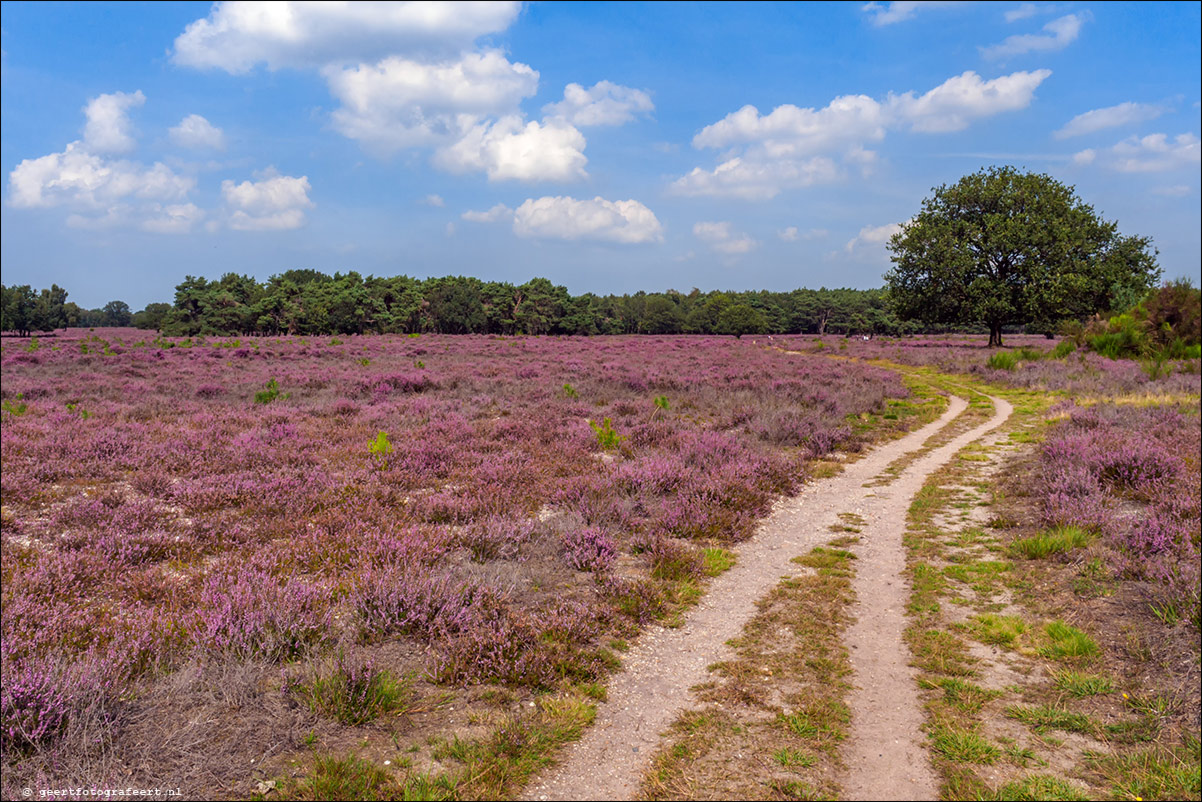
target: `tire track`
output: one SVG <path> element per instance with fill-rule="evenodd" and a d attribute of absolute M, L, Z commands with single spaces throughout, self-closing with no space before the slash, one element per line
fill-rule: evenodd
<path fill-rule="evenodd" d="M 894 606 L 899 614 L 904 607 L 906 591 L 900 572 L 905 563 L 900 537 L 909 500 L 930 473 L 960 447 L 979 434 L 980 426 L 912 463 L 885 493 L 862 485 L 903 454 L 921 448 L 924 442 L 967 408 L 966 400 L 953 395 L 942 418 L 873 451 L 834 477 L 809 483 L 797 495 L 778 504 L 753 537 L 739 548 L 737 565 L 715 580 L 681 628 L 648 630 L 624 659 L 624 670 L 613 677 L 608 689 L 609 702 L 599 707 L 596 720 L 581 740 L 564 747 L 560 763 L 529 784 L 522 798 L 532 800 L 561 799 L 631 799 L 637 793 L 641 777 L 661 740 L 661 733 L 690 702 L 690 688 L 708 679 L 707 666 L 732 655 L 725 642 L 738 635 L 756 611 L 755 603 L 784 577 L 796 575 L 801 569 L 790 559 L 830 540 L 829 526 L 838 523 L 841 511 L 859 514 L 871 527 L 861 537 L 865 541 L 884 536 L 896 537 L 902 565 L 891 574 L 873 574 L 873 583 L 894 587 L 902 600 Z M 916 690 L 908 675 L 899 679 L 918 711 Z M 900 644 L 904 620 L 897 625 L 896 640 Z M 894 787 L 884 798 L 903 798 Z M 903 669 L 908 659 L 907 650 L 899 656 Z M 919 717 L 912 735 L 921 738 Z M 858 576 L 872 573 L 859 565 Z M 860 742 L 876 748 L 873 741 L 860 738 Z M 868 722 L 860 715 L 861 728 Z"/>
<path fill-rule="evenodd" d="M 937 799 L 938 781 L 927 754 L 922 727 L 924 719 L 917 691 L 916 670 L 909 665 L 910 651 L 903 639 L 909 588 L 903 576 L 907 557 L 903 542 L 908 508 L 930 474 L 953 458 L 959 450 L 1002 425 L 1014 411 L 1011 403 L 989 396 L 995 408 L 993 417 L 915 460 L 889 486 L 876 488 L 857 551 L 856 576 L 852 584 L 857 599 L 850 612 L 856 618 L 845 636 L 854 673 L 848 703 L 852 716 L 850 734 L 843 755 L 847 770 L 842 778 L 843 798 L 852 800 Z"/>

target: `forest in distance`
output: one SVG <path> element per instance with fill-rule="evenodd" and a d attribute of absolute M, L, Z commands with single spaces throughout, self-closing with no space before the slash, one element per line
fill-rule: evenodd
<path fill-rule="evenodd" d="M 444 334 L 727 334 L 895 334 L 942 333 L 950 327 L 905 320 L 893 313 L 885 289 L 797 289 L 790 291 L 675 291 L 575 296 L 546 278 L 534 278 L 520 285 L 461 276 L 427 278 L 362 276 L 356 272 L 328 274 L 307 269 L 287 271 L 264 281 L 230 272 L 215 280 L 189 276 L 176 287 L 174 303 L 152 303 L 136 313 L 124 301 L 111 301 L 102 308 L 85 309 L 67 300 L 68 292 L 56 285 L 38 292 L 27 285 L 3 287 L 2 330 L 26 333 L 69 327 L 134 327 L 161 331 L 166 336 L 194 336 L 439 333 Z M 958 326 L 957 331 L 984 331 L 984 327 Z"/>

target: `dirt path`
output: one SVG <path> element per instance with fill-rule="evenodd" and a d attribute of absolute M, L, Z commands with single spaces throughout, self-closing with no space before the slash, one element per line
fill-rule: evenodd
<path fill-rule="evenodd" d="M 683 628 L 647 631 L 624 659 L 624 670 L 615 676 L 608 689 L 609 701 L 600 707 L 595 723 L 581 740 L 565 748 L 560 764 L 527 786 L 524 799 L 632 799 L 647 763 L 660 741 L 660 734 L 690 699 L 690 688 L 708 679 L 707 666 L 731 655 L 724 642 L 738 635 L 756 610 L 755 603 L 785 576 L 794 576 L 802 569 L 790 559 L 830 539 L 830 526 L 839 522 L 839 513 L 854 513 L 866 519 L 865 542 L 880 537 L 895 537 L 898 556 L 902 554 L 900 536 L 910 495 L 920 487 L 925 476 L 959 447 L 980 434 L 981 426 L 913 463 L 889 488 L 864 488 L 864 483 L 880 474 L 893 460 L 917 448 L 966 408 L 965 400 L 954 396 L 941 419 L 869 453 L 837 476 L 808 484 L 798 495 L 779 504 L 753 538 L 739 548 L 739 564 L 715 580 L 698 607 L 689 613 Z M 878 567 L 860 566 L 859 574 L 905 594 L 900 572 L 904 559 L 887 575 Z M 915 689 L 905 668 L 906 657 L 901 655 L 894 696 L 905 694 L 914 699 Z M 886 690 L 885 678 L 868 680 L 856 682 Z M 894 605 L 899 615 L 905 604 L 883 596 L 885 606 Z M 895 638 L 900 650 L 903 622 L 897 620 Z M 921 720 L 915 717 L 912 729 L 917 739 Z M 878 508 L 900 509 L 888 518 Z M 887 798 L 899 798 L 895 786 Z M 986 426 L 999 425 L 1001 414 Z M 871 616 L 877 602 L 864 613 Z"/>
<path fill-rule="evenodd" d="M 851 611 L 856 620 L 848 630 L 845 640 L 851 655 L 854 688 L 847 701 L 852 714 L 850 737 L 843 754 L 848 769 L 842 781 L 844 800 L 936 799 L 938 783 L 924 748 L 923 718 L 915 683 L 916 670 L 907 664 L 911 655 L 903 639 L 909 589 L 902 577 L 906 555 L 903 543 L 908 508 L 929 475 L 952 458 L 962 448 L 1005 423 L 1014 408 L 1003 399 L 991 398 L 995 412 L 992 418 L 921 457 L 906 468 L 897 479 L 863 499 L 865 525 L 857 551 L 856 576 L 852 583 L 857 600 Z"/>

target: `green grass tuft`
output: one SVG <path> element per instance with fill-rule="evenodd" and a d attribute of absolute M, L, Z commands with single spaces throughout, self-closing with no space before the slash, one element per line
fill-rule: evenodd
<path fill-rule="evenodd" d="M 1077 526 L 1065 526 L 1051 529 L 1029 538 L 1014 541 L 1011 545 L 1011 550 L 1017 554 L 1030 559 L 1043 559 L 1055 554 L 1068 553 L 1074 549 L 1088 545 L 1091 539 L 1089 533 Z"/>
<path fill-rule="evenodd" d="M 1006 708 L 1006 715 L 1023 723 L 1039 732 L 1054 730 L 1090 734 L 1095 732 L 1097 727 L 1087 715 L 1071 712 L 1051 705 L 1025 706 L 1014 705 Z"/>
<path fill-rule="evenodd" d="M 1053 621 L 1046 625 L 1045 633 L 1051 642 L 1039 650 L 1041 655 L 1053 659 L 1075 658 L 1088 657 L 1098 654 L 1100 650 L 1097 644 L 1089 635 L 1078 629 L 1059 621 Z"/>
<path fill-rule="evenodd" d="M 983 643 L 1013 647 L 1017 639 L 1027 631 L 1027 623 L 1018 617 L 990 614 L 986 613 L 973 616 L 970 622 L 974 636 Z"/>
<path fill-rule="evenodd" d="M 715 577 L 730 569 L 736 562 L 736 556 L 734 552 L 721 548 L 714 547 L 703 549 L 703 572 L 710 577 Z"/>
<path fill-rule="evenodd" d="M 1112 693 L 1115 689 L 1113 681 L 1109 677 L 1068 670 L 1060 672 L 1055 672 L 1053 676 L 1056 687 L 1078 698 Z"/>
<path fill-rule="evenodd" d="M 946 759 L 955 762 L 986 764 L 992 764 L 1002 755 L 1001 750 L 991 744 L 983 737 L 972 731 L 954 729 L 947 727 L 937 727 L 932 736 L 932 749 Z"/>
<path fill-rule="evenodd" d="M 1091 798 L 1083 794 L 1077 787 L 1066 781 L 1056 777 L 1045 775 L 1033 775 L 1023 779 L 1010 782 L 1001 787 L 993 798 L 999 800 L 1029 801 L 1062 800 L 1066 802 L 1074 802 L 1087 800 Z"/>

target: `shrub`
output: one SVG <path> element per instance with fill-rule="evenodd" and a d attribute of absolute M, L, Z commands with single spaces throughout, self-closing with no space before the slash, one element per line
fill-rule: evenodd
<path fill-rule="evenodd" d="M 1077 350 L 1077 343 L 1071 339 L 1064 339 L 1049 353 L 1048 357 L 1052 359 L 1062 359 Z"/>
<path fill-rule="evenodd" d="M 1103 331 L 1092 333 L 1087 329 L 1087 341 L 1091 350 L 1110 359 L 1135 358 L 1148 354 L 1151 349 L 1143 327 L 1136 318 L 1129 314 L 1122 314 L 1109 319 Z"/>
<path fill-rule="evenodd" d="M 565 560 L 574 570 L 598 572 L 606 570 L 612 563 L 616 554 L 613 541 L 606 531 L 594 526 L 566 531 L 562 536 Z"/>
<path fill-rule="evenodd" d="M 264 390 L 256 392 L 254 399 L 256 404 L 268 404 L 273 402 L 278 399 L 287 400 L 291 394 L 280 394 L 278 383 L 274 377 L 266 383 Z"/>
<path fill-rule="evenodd" d="M 4 400 L 0 402 L 0 409 L 9 414 L 15 416 L 19 416 L 25 414 L 28 408 L 27 403 L 23 400 L 24 396 L 22 393 L 17 393 L 15 401 Z"/>
<path fill-rule="evenodd" d="M 1016 366 L 1019 360 L 1017 356 L 1014 352 L 999 351 L 990 356 L 986 363 L 987 367 L 997 370 L 1013 370 Z"/>
<path fill-rule="evenodd" d="M 350 602 L 358 615 L 363 635 L 370 636 L 396 633 L 427 642 L 470 628 L 483 618 L 488 617 L 502 606 L 503 598 L 499 592 L 476 581 L 457 582 L 448 576 L 438 577 L 393 568 L 366 572 L 350 595 Z"/>
<path fill-rule="evenodd" d="M 49 667 L 45 661 L 28 661 L 19 666 L 13 661 L 4 659 L 4 682 L 0 692 L 0 739 L 4 755 L 40 746 L 53 739 L 65 726 L 70 709 L 70 700 L 65 676 Z"/>
<path fill-rule="evenodd" d="M 616 449 L 626 437 L 617 433 L 613 428 L 610 418 L 606 417 L 600 425 L 591 420 L 587 421 L 593 430 L 599 447 L 606 451 Z"/>
<path fill-rule="evenodd" d="M 370 443 L 368 448 L 371 455 L 381 464 L 385 466 L 387 465 L 386 457 L 395 450 L 390 442 L 387 434 L 383 431 L 379 431 L 375 439 Z"/>
<path fill-rule="evenodd" d="M 298 579 L 283 582 L 268 574 L 253 568 L 241 568 L 214 574 L 209 577 L 201 591 L 195 636 L 202 648 L 245 658 L 256 656 L 271 660 L 280 660 L 301 655 L 308 649 L 319 645 L 330 638 L 332 622 L 328 590 Z"/>
<path fill-rule="evenodd" d="M 1151 338 L 1162 348 L 1179 341 L 1182 348 L 1199 345 L 1202 341 L 1202 291 L 1193 287 L 1187 279 L 1179 279 L 1152 291 L 1138 309 L 1138 313 L 1146 323 Z M 1169 358 L 1183 358 L 1174 355 Z"/>

